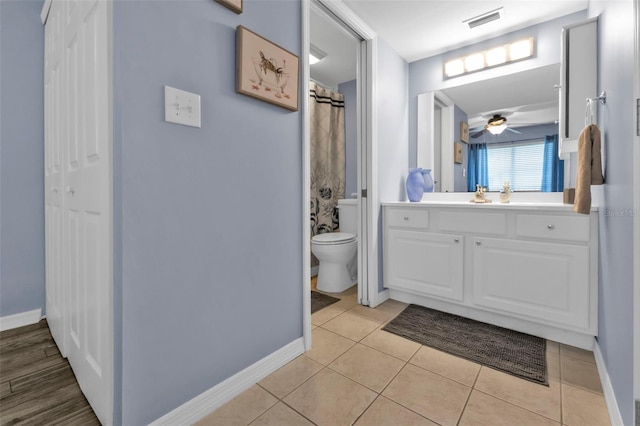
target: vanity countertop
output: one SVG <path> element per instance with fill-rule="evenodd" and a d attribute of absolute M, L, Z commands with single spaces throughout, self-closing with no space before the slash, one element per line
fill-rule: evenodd
<path fill-rule="evenodd" d="M 572 212 L 573 205 L 553 202 L 518 202 L 502 203 L 494 201 L 490 203 L 473 203 L 468 201 L 454 200 L 447 201 L 443 200 L 427 200 L 423 200 L 419 202 L 397 201 L 399 202 L 382 202 L 381 206 L 424 207 L 452 207 L 459 208 L 461 207 L 475 209 L 502 209 L 525 210 L 555 211 Z M 590 211 L 598 211 L 598 206 L 592 206 Z M 470 198 L 474 195 L 470 193 Z"/>

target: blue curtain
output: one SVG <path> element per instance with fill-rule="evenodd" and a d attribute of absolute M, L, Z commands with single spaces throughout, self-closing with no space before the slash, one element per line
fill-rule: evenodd
<path fill-rule="evenodd" d="M 563 191 L 564 185 L 564 160 L 560 160 L 558 156 L 558 134 L 545 136 L 544 158 L 541 191 L 544 192 L 559 192 Z"/>
<path fill-rule="evenodd" d="M 487 146 L 483 142 L 482 144 L 469 144 L 468 157 L 468 192 L 475 192 L 477 183 L 483 187 L 488 187 L 488 167 Z"/>

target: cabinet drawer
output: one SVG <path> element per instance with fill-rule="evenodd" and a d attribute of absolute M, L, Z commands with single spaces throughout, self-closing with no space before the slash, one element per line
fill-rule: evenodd
<path fill-rule="evenodd" d="M 502 213 L 498 213 L 480 212 L 475 209 L 472 211 L 440 211 L 438 217 L 441 231 L 467 232 L 479 234 L 502 235 L 506 233 L 507 225 L 506 214 Z"/>
<path fill-rule="evenodd" d="M 588 242 L 590 233 L 590 218 L 586 216 L 538 215 L 521 214 L 517 216 L 516 235 L 524 237 L 542 238 L 552 240 L 558 240 L 582 242 Z"/>
<path fill-rule="evenodd" d="M 429 211 L 425 209 L 415 208 L 387 208 L 385 211 L 385 220 L 387 226 L 422 229 L 428 229 L 429 225 Z"/>

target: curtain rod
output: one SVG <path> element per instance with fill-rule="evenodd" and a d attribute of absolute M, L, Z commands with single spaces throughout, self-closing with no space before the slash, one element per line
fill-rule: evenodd
<path fill-rule="evenodd" d="M 554 136 L 552 135 L 546 135 L 542 137 L 530 138 L 511 141 L 504 141 L 486 142 L 488 141 L 482 142 L 477 142 L 471 143 L 471 145 L 476 144 L 484 143 L 493 145 L 498 144 L 512 144 L 516 143 L 525 142 L 537 141 L 544 142 L 546 136 Z"/>

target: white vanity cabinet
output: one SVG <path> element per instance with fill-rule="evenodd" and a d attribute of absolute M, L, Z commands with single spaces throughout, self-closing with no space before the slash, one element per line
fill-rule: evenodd
<path fill-rule="evenodd" d="M 597 212 L 587 216 L 573 213 L 570 206 L 487 205 L 386 203 L 383 207 L 384 235 L 383 250 L 384 284 L 389 290 L 391 298 L 421 305 L 532 334 L 580 347 L 591 349 L 593 338 L 597 333 Z"/>

